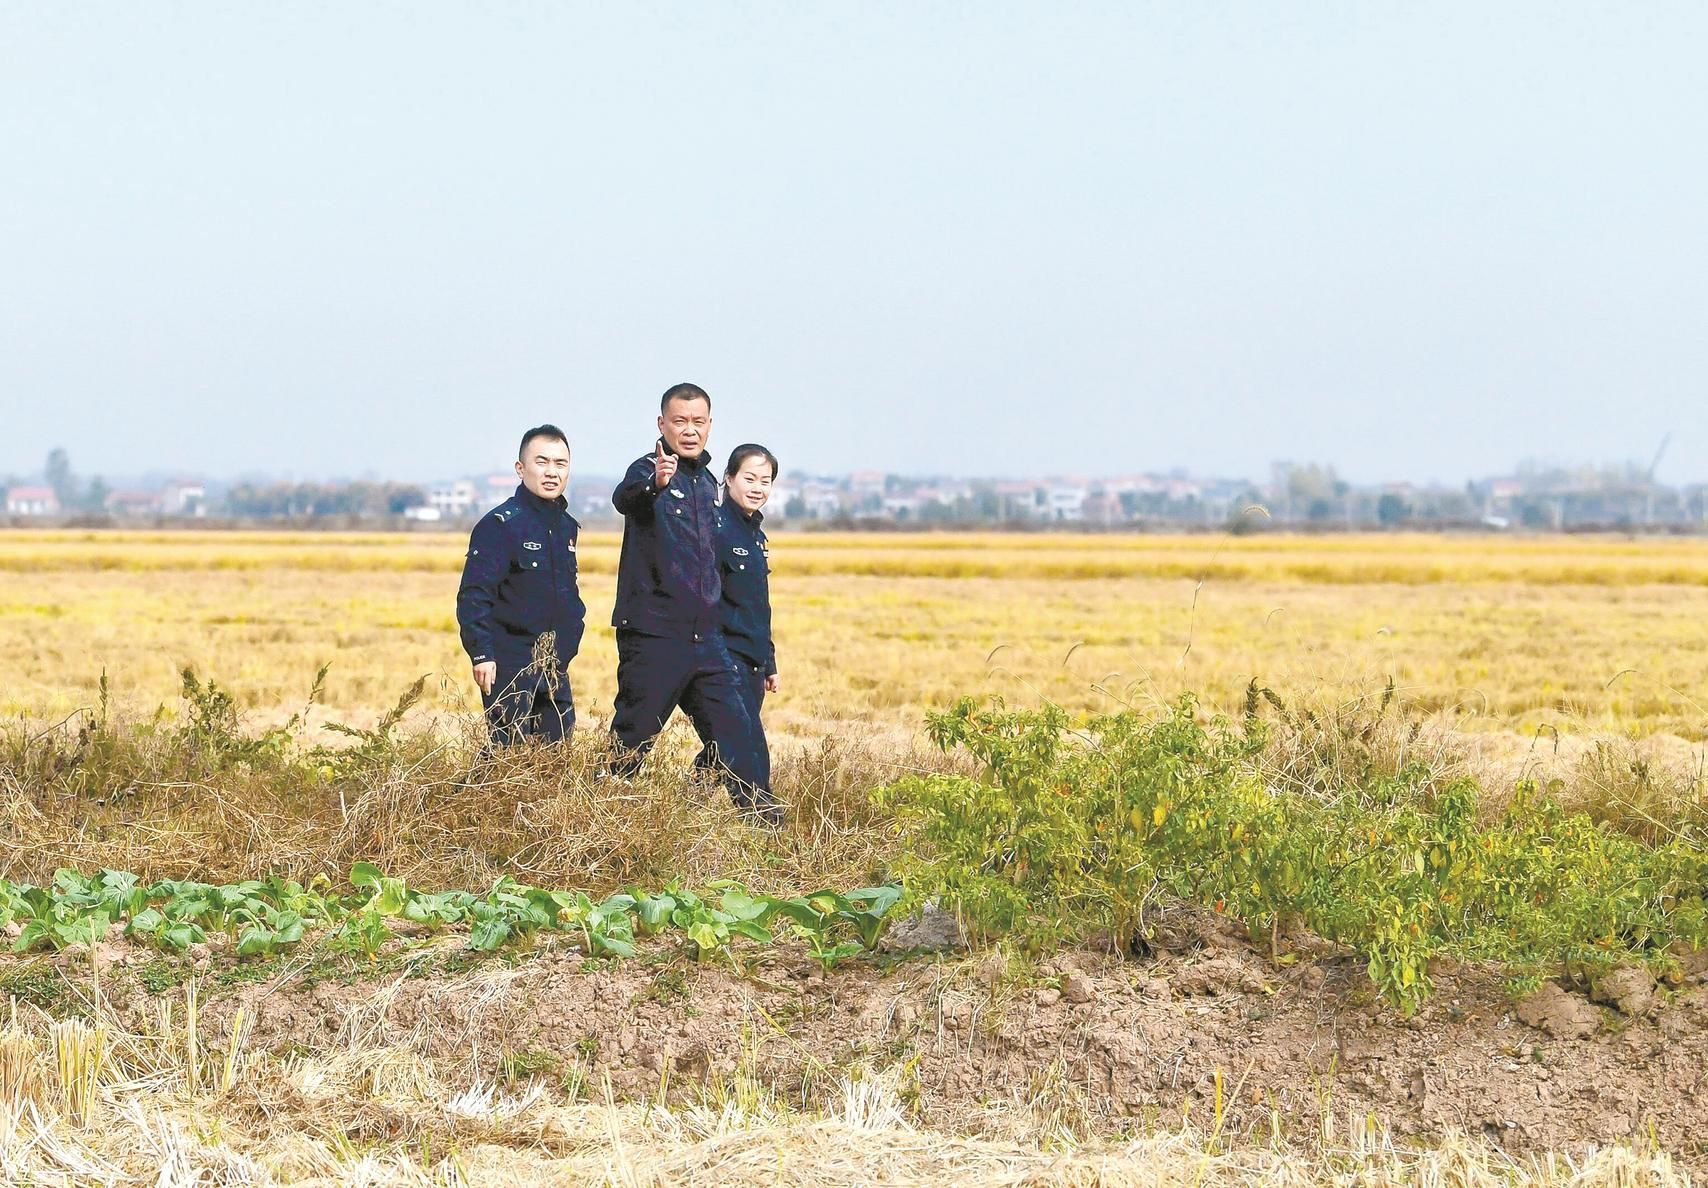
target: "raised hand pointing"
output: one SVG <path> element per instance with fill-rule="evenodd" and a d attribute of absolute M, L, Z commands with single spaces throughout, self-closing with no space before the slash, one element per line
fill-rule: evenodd
<path fill-rule="evenodd" d="M 678 468 L 678 457 L 674 454 L 666 454 L 662 441 L 658 445 L 654 461 L 655 467 L 655 486 L 661 490 L 668 485 Z"/>

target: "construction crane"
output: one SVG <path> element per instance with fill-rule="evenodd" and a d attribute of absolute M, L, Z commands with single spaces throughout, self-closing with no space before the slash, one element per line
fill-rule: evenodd
<path fill-rule="evenodd" d="M 1644 475 L 1644 482 L 1646 506 L 1644 523 L 1652 525 L 1654 517 L 1655 487 L 1655 476 L 1656 470 L 1669 445 L 1672 433 L 1669 429 L 1663 436 L 1650 464 Z"/>

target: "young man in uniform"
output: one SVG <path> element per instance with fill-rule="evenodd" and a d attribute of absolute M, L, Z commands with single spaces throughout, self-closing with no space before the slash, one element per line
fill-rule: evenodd
<path fill-rule="evenodd" d="M 457 613 L 462 643 L 469 656 L 494 745 L 506 746 L 532 736 L 560 742 L 574 726 L 575 714 L 567 667 L 577 653 L 584 629 L 585 607 L 577 585 L 577 521 L 566 512 L 570 454 L 566 437 L 559 428 L 546 423 L 524 434 L 515 468 L 521 482 L 513 496 L 488 513 L 474 526 L 457 599 Z M 552 636 L 549 652 L 535 647 L 547 632 Z"/>
<path fill-rule="evenodd" d="M 738 669 L 726 645 L 720 622 L 719 531 L 725 511 L 706 448 L 711 422 L 711 401 L 704 389 L 692 384 L 677 384 L 663 393 L 655 449 L 634 462 L 613 494 L 613 506 L 625 519 L 614 613 L 619 662 L 612 732 L 621 756 L 613 768 L 619 776 L 633 775 L 677 706 L 689 716 L 703 744 L 713 747 L 733 802 L 768 822 L 780 821 Z"/>

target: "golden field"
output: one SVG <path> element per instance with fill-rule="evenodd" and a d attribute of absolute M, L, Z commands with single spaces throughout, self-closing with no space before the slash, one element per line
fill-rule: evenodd
<path fill-rule="evenodd" d="M 1186 689 L 1235 714 L 1254 679 L 1286 705 L 1340 713 L 1274 715 L 1261 770 L 1279 783 L 1359 790 L 1408 763 L 1480 778 L 1490 807 L 1504 802 L 1518 768 L 1561 778 L 1549 791 L 1613 829 L 1651 840 L 1708 820 L 1708 541 L 1412 536 L 1055 536 L 775 533 L 773 589 L 784 691 L 766 703 L 788 825 L 755 831 L 694 779 L 680 727 L 674 757 L 620 786 L 603 775 L 597 738 L 471 762 L 473 685 L 455 631 L 460 535 L 188 532 L 0 532 L 0 874 L 45 883 L 57 866 L 226 881 L 271 874 L 336 880 L 367 860 L 416 887 L 488 887 L 500 879 L 592 891 L 735 880 L 779 893 L 886 879 L 900 834 L 870 793 L 907 769 L 949 771 L 966 760 L 917 746 L 924 713 L 968 694 L 1089 710 L 1162 703 Z M 315 942 L 269 959 L 237 958 L 227 936 L 177 957 L 124 940 L 0 959 L 11 1024 L 0 1029 L 0 1182 L 673 1185 L 815 1183 L 1686 1185 L 1707 1148 L 1679 1131 L 1614 1131 L 1572 1114 L 1518 1153 L 1482 1128 L 1418 1126 L 1408 1075 L 1341 1071 L 1338 1056 L 1401 1040 L 1455 1120 L 1492 1078 L 1625 1076 L 1692 1119 L 1699 1045 L 1666 1058 L 1621 1045 L 1661 1034 L 1653 1021 L 1622 1020 L 1598 1040 L 1532 1040 L 1521 1070 L 1498 974 L 1467 970 L 1414 1034 L 1338 979 L 1357 964 L 1295 952 L 1279 963 L 1271 931 L 1206 995 L 1184 987 L 1231 962 L 1219 916 L 1205 910 L 1204 937 L 1139 960 L 1006 946 L 819 972 L 793 941 L 718 967 L 661 944 L 624 963 L 589 959 L 572 945 L 521 944 L 478 964 L 455 937 L 405 935 L 366 959 Z M 278 725 L 300 710 L 320 665 L 332 665 L 316 722 L 369 726 L 425 673 L 430 696 L 384 746 L 325 732 L 312 739 L 349 748 L 234 761 L 190 730 L 79 730 L 104 674 L 123 718 L 178 713 L 182 668 L 233 691 L 253 726 Z M 598 727 L 614 694 L 615 646 L 608 624 L 618 537 L 587 533 L 579 550 L 591 630 L 571 673 L 584 725 Z M 1091 1038 L 1154 1036 L 1158 1076 L 1176 1059 L 1164 1111 L 1139 1118 L 1118 1111 L 1088 1068 Z M 1707 1035 L 1708 969 L 1698 990 L 1664 991 L 1677 1035 Z M 734 1064 L 692 1063 L 689 1037 L 714 1020 L 740 1041 Z M 1329 1063 L 1244 1047 L 1266 1030 Z M 1069 1008 L 1068 979 L 1089 968 L 1099 997 Z M 1031 1029 L 1052 1008 L 1073 1021 L 1050 1042 Z M 1624 1107 L 1600 1085 L 1589 1097 L 1610 1117 Z M 1390 679 L 1407 716 L 1383 711 Z M 99 1113 L 72 1108 L 79 1083 Z M 657 1051 L 623 1046 L 656 1032 Z"/>
<path fill-rule="evenodd" d="M 964 534 L 777 534 L 773 536 L 773 589 L 784 691 L 767 706 L 774 733 L 807 737 L 847 722 L 911 732 L 927 710 L 965 694 L 1000 694 L 1019 704 L 1046 697 L 1083 710 L 1169 698 L 1184 688 L 1233 710 L 1252 677 L 1292 697 L 1337 698 L 1393 680 L 1406 703 L 1451 716 L 1457 727 L 1513 733 L 1672 735 L 1696 743 L 1708 735 L 1708 540 L 1414 536 L 1104 536 Z M 418 676 L 431 673 L 438 706 L 461 705 L 473 692 L 455 635 L 454 596 L 464 545 L 458 534 L 17 532 L 0 534 L 0 714 L 55 719 L 91 702 L 104 669 L 120 704 L 143 712 L 174 700 L 184 666 L 229 687 L 259 723 L 281 719 L 299 706 L 319 664 L 331 662 L 326 712 L 355 719 L 381 710 Z M 615 653 L 608 621 L 618 537 L 588 533 L 579 552 L 591 630 L 571 674 L 584 721 L 602 717 L 613 694 Z"/>

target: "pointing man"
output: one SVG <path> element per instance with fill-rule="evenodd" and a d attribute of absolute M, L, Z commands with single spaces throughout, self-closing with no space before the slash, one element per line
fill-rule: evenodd
<path fill-rule="evenodd" d="M 485 515 L 474 527 L 456 604 L 462 642 L 471 660 L 493 742 L 502 747 L 532 735 L 558 742 L 572 729 L 576 717 L 566 668 L 577 653 L 584 629 L 585 606 L 577 588 L 577 521 L 566 512 L 570 454 L 566 437 L 559 428 L 546 423 L 524 434 L 515 468 L 521 482 L 513 496 Z M 536 642 L 549 631 L 553 635 L 552 653 L 535 661 Z"/>
<path fill-rule="evenodd" d="M 676 707 L 687 713 L 703 743 L 712 747 L 734 803 L 773 823 L 780 819 L 736 664 L 726 646 L 720 624 L 719 530 L 723 514 L 718 481 L 709 469 L 706 448 L 711 422 L 711 399 L 701 387 L 684 383 L 666 390 L 661 400 L 657 442 L 652 452 L 637 459 L 613 494 L 613 505 L 625 519 L 613 621 L 620 656 L 612 732 L 623 755 L 616 766 L 619 774 L 633 774 Z"/>

